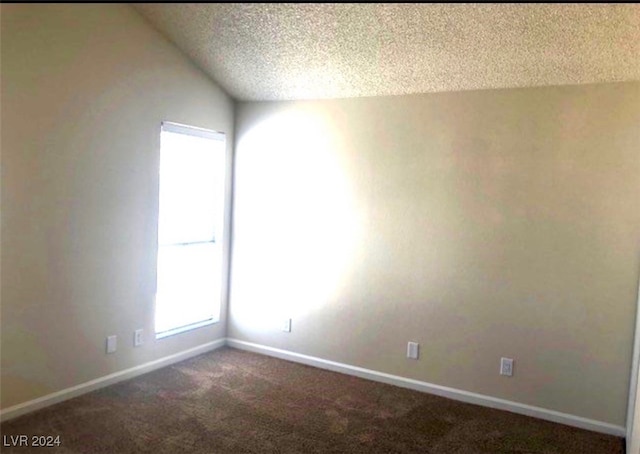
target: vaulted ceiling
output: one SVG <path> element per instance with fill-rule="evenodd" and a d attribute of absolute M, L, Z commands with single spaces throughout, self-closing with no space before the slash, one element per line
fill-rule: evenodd
<path fill-rule="evenodd" d="M 132 5 L 230 94 L 238 100 L 269 100 L 355 97 L 480 89 L 640 80 L 640 6 L 635 4 L 211 4 L 158 3 Z"/>

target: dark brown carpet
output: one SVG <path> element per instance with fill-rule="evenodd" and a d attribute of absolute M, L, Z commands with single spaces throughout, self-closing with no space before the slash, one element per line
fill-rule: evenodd
<path fill-rule="evenodd" d="M 60 435 L 60 448 L 2 448 L 3 453 L 49 452 L 70 453 L 367 453 L 400 453 L 465 454 L 470 453 L 623 454 L 623 439 L 505 412 L 462 403 L 443 398 L 228 348 L 224 348 L 4 423 L 0 426 L 4 445 L 11 435 Z"/>

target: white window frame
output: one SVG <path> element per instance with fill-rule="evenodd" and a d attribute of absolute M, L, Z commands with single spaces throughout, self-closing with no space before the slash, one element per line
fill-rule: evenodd
<path fill-rule="evenodd" d="M 223 187 L 223 194 L 221 230 L 218 232 L 213 232 L 211 240 L 171 244 L 161 244 L 158 237 L 156 253 L 156 273 L 158 272 L 158 255 L 161 247 L 168 247 L 182 245 L 209 243 L 214 243 L 219 245 L 220 249 L 220 276 L 214 277 L 220 279 L 220 291 L 219 298 L 218 313 L 213 315 L 212 318 L 192 323 L 182 326 L 159 332 L 155 332 L 155 338 L 160 339 L 214 324 L 219 323 L 223 304 L 224 304 L 224 290 L 226 286 L 223 280 L 227 266 L 224 254 L 224 232 L 226 224 L 226 207 L 228 203 L 226 192 L 227 183 L 226 140 L 226 136 L 224 133 L 197 127 L 185 125 L 173 122 L 163 121 L 161 124 L 161 132 L 169 132 L 205 138 L 222 142 L 225 155 L 223 161 L 223 174 L 224 178 Z M 155 305 L 155 298 L 157 294 L 158 282 L 158 276 L 156 275 L 156 291 L 154 295 L 154 332 L 156 328 L 155 323 L 157 315 L 157 308 Z M 161 143 L 159 149 L 160 158 L 159 163 L 162 158 Z M 159 180 L 158 191 L 163 183 Z M 160 206 L 158 206 L 158 215 L 160 211 Z"/>

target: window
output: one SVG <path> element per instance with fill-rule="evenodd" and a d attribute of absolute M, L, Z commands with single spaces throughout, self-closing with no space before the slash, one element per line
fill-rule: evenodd
<path fill-rule="evenodd" d="M 221 133 L 164 122 L 161 132 L 158 237 L 156 308 L 155 330 L 157 339 L 213 323 L 219 322 L 222 288 L 222 255 L 225 191 L 225 138 Z"/>

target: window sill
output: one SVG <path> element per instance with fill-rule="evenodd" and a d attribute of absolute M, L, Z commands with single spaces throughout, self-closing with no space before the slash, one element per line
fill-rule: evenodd
<path fill-rule="evenodd" d="M 195 329 L 219 323 L 219 320 L 211 319 L 195 323 L 181 327 L 158 333 L 156 333 L 156 340 L 161 339 L 189 331 L 195 330 Z"/>

